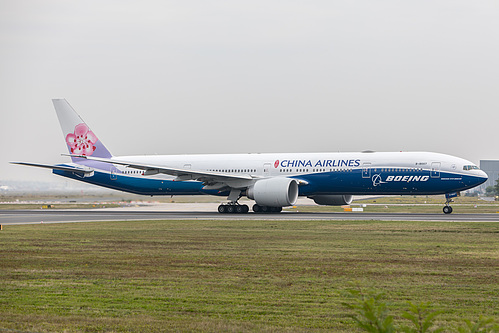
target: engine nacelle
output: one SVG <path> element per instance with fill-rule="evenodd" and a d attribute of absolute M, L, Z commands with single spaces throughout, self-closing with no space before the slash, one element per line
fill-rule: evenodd
<path fill-rule="evenodd" d="M 259 180 L 251 187 L 247 189 L 247 197 L 256 201 L 257 204 L 261 206 L 278 207 L 291 206 L 295 204 L 298 197 L 299 190 L 298 189 L 298 183 L 295 179 L 279 177 L 273 178 Z"/>
<path fill-rule="evenodd" d="M 314 200 L 314 202 L 320 205 L 339 206 L 344 205 L 348 205 L 352 202 L 353 198 L 353 195 L 316 195 L 316 196 L 309 197 Z"/>

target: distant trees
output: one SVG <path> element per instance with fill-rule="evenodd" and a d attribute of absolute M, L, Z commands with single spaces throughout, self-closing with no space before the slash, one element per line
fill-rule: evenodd
<path fill-rule="evenodd" d="M 499 178 L 497 181 L 496 179 L 496 184 L 493 186 L 488 186 L 486 189 L 486 195 L 489 196 L 499 196 Z"/>
<path fill-rule="evenodd" d="M 496 195 L 495 192 L 495 186 L 490 186 L 486 187 L 485 195 L 488 197 L 491 197 Z"/>

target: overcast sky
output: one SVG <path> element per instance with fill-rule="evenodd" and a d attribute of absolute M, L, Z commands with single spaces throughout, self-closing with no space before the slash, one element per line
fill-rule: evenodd
<path fill-rule="evenodd" d="M 480 159 L 499 159 L 498 133 L 499 105 L 499 1 L 437 0 L 401 1 L 397 0 L 321 1 L 130 1 L 0 0 L 0 180 L 55 180 L 50 171 L 11 165 L 7 161 L 58 163 L 70 160 L 59 155 L 67 152 L 51 98 L 66 98 L 114 155 L 151 154 L 277 152 L 396 151 L 435 151 L 463 157 L 478 164 Z"/>

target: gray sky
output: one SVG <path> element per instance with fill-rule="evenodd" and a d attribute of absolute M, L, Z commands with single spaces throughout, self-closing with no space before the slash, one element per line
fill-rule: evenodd
<path fill-rule="evenodd" d="M 8 160 L 51 163 L 69 161 L 61 153 L 67 152 L 51 99 L 65 97 L 114 155 L 201 153 L 360 151 L 368 149 L 379 151 L 432 151 L 452 154 L 478 163 L 480 159 L 499 159 L 497 128 L 499 105 L 499 2 L 462 0 L 378 1 L 367 0 L 351 1 L 126 1 L 0 0 L 0 180 L 55 180 L 49 171 L 9 165 Z"/>

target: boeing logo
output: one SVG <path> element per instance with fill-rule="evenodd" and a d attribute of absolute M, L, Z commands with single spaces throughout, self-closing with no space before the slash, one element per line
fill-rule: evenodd
<path fill-rule="evenodd" d="M 383 181 L 381 175 L 377 174 L 374 174 L 372 178 L 373 186 L 378 186 L 378 185 L 390 182 L 424 182 L 428 181 L 429 177 L 430 176 L 387 176 L 385 180 L 386 181 Z"/>
<path fill-rule="evenodd" d="M 325 168 L 330 167 L 330 168 L 335 167 L 356 167 L 360 166 L 360 159 L 350 160 L 320 160 L 316 161 L 308 160 L 282 160 L 279 164 L 279 160 L 276 160 L 274 164 L 275 168 L 280 167 L 286 168 L 295 167 L 321 167 Z"/>
<path fill-rule="evenodd" d="M 373 186 L 375 186 L 375 187 L 381 184 L 385 183 L 387 182 L 382 181 L 382 179 L 380 175 L 379 174 L 375 174 L 372 178 Z"/>

